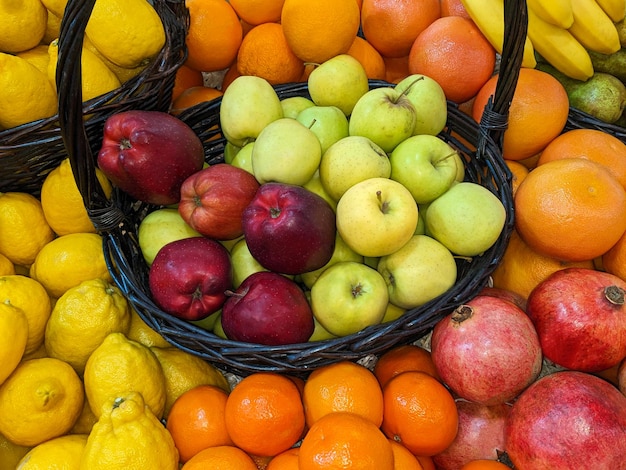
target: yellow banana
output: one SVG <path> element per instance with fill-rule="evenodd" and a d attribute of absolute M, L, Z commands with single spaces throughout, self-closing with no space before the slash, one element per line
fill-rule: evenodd
<path fill-rule="evenodd" d="M 460 0 L 474 22 L 493 47 L 500 53 L 502 53 L 504 33 L 504 11 L 503 0 Z M 524 47 L 522 67 L 533 68 L 537 65 L 532 44 L 527 36 Z"/>
<path fill-rule="evenodd" d="M 611 54 L 618 51 L 621 47 L 618 33 L 615 24 L 599 5 L 595 0 L 571 0 L 573 11 L 574 21 L 569 30 L 574 37 L 587 49 L 604 54 Z"/>
<path fill-rule="evenodd" d="M 591 77 L 594 72 L 592 63 L 589 55 L 587 51 L 579 41 L 567 30 L 546 22 L 537 16 L 533 10 L 529 9 L 528 34 L 532 42 L 534 48 L 544 59 L 561 72 L 572 78 L 585 81 Z"/>
<path fill-rule="evenodd" d="M 601 7 L 606 14 L 610 17 L 612 21 L 616 23 L 620 21 L 625 18 L 626 14 L 626 0 L 596 0 L 597 4 Z"/>
<path fill-rule="evenodd" d="M 549 23 L 567 29 L 572 25 L 574 20 L 571 0 L 527 0 L 527 4 L 528 8 L 533 10 L 540 18 Z"/>

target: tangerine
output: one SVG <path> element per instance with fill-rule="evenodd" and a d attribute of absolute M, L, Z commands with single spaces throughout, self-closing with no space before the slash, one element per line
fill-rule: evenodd
<path fill-rule="evenodd" d="M 276 23 L 280 21 L 281 14 L 283 6 L 285 0 L 228 0 L 240 19 L 251 25 L 257 25 L 272 22 Z"/>
<path fill-rule="evenodd" d="M 190 67 L 184 62 L 176 71 L 172 93 L 172 102 L 186 89 L 197 86 L 202 86 L 204 83 L 203 73 Z"/>
<path fill-rule="evenodd" d="M 356 36 L 347 53 L 358 60 L 364 68 L 369 79 L 375 79 L 384 80 L 386 76 L 386 68 L 384 59 L 376 49 L 366 40 L 360 36 Z"/>
<path fill-rule="evenodd" d="M 257 466 L 252 458 L 242 450 L 234 446 L 218 446 L 207 448 L 199 452 L 182 466 L 180 470 L 204 470 L 208 469 L 215 470 L 258 470 Z"/>
<path fill-rule="evenodd" d="M 461 0 L 441 0 L 441 16 L 459 16 L 471 19 Z"/>
<path fill-rule="evenodd" d="M 299 456 L 299 447 L 293 447 L 279 454 L 271 459 L 266 468 L 266 470 L 298 470 L 299 468 L 298 462 Z"/>
<path fill-rule="evenodd" d="M 610 248 L 607 252 L 602 255 L 602 265 L 604 270 L 619 277 L 624 280 L 626 280 L 626 232 L 618 241 L 617 243 Z"/>
<path fill-rule="evenodd" d="M 440 380 L 439 375 L 432 360 L 430 351 L 414 344 L 398 345 L 381 355 L 375 365 L 373 371 L 381 386 L 384 387 L 390 379 L 403 372 L 410 371 L 422 371 Z"/>
<path fill-rule="evenodd" d="M 409 70 L 408 66 L 409 62 L 409 58 L 408 53 L 406 56 L 395 58 L 387 57 L 383 56 L 383 60 L 385 64 L 385 81 L 392 83 L 397 83 L 409 75 Z"/>
<path fill-rule="evenodd" d="M 178 114 L 188 108 L 200 103 L 207 102 L 222 96 L 223 92 L 215 88 L 202 85 L 191 87 L 185 90 L 172 102 L 171 111 L 174 114 Z"/>
<path fill-rule="evenodd" d="M 396 441 L 391 438 L 389 441 L 391 445 L 394 457 L 394 470 L 425 470 L 421 464 L 417 458 L 403 445 Z"/>
<path fill-rule="evenodd" d="M 495 460 L 481 459 L 476 459 L 478 460 L 473 460 L 463 465 L 460 470 L 510 470 L 510 467 L 502 463 Z"/>

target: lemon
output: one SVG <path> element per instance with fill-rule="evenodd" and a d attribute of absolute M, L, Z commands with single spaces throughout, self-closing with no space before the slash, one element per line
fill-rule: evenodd
<path fill-rule="evenodd" d="M 23 357 L 28 335 L 28 323 L 24 312 L 19 308 L 13 306 L 7 302 L 0 302 L 0 385 L 13 372 Z"/>
<path fill-rule="evenodd" d="M 47 16 L 47 10 L 40 0 L 0 0 L 0 31 L 2 31 L 2 35 L 0 35 L 0 51 L 10 53 L 14 53 L 26 50 L 36 46 L 43 38 L 46 30 Z"/>
<path fill-rule="evenodd" d="M 69 433 L 74 434 L 89 434 L 94 426 L 98 419 L 90 408 L 87 398 L 85 397 L 81 413 Z"/>
<path fill-rule="evenodd" d="M 131 306 L 131 321 L 129 330 L 127 334 L 128 339 L 138 342 L 148 347 L 154 346 L 164 348 L 171 346 L 164 337 L 150 327 Z"/>
<path fill-rule="evenodd" d="M 46 25 L 46 30 L 42 39 L 41 44 L 45 45 L 49 45 L 52 41 L 58 38 L 60 34 L 60 28 L 61 24 L 62 16 L 58 16 L 54 14 L 48 10 L 47 20 Z"/>
<path fill-rule="evenodd" d="M 39 470 L 60 469 L 75 470 L 79 469 L 81 458 L 87 442 L 87 434 L 70 434 L 61 436 L 42 443 L 32 448 L 20 461 L 15 470 Z"/>
<path fill-rule="evenodd" d="M 45 335 L 45 345 L 48 355 L 67 362 L 81 375 L 88 359 L 92 352 L 99 346 L 109 333 L 116 332 L 127 333 L 130 327 L 131 317 L 127 300 L 116 286 L 102 279 L 85 280 L 77 286 L 70 288 L 57 300 L 46 326 Z"/>
<path fill-rule="evenodd" d="M 70 288 L 78 285 L 85 280 L 103 279 L 111 283 L 112 279 L 105 262 L 101 236 L 94 233 L 74 233 L 61 236 L 46 244 L 39 252 L 30 268 L 30 276 L 40 282 L 46 289 L 51 297 L 58 298 Z"/>
<path fill-rule="evenodd" d="M 0 276 L 8 275 L 12 275 L 16 273 L 14 264 L 13 264 L 9 258 L 2 254 L 0 254 Z"/>
<path fill-rule="evenodd" d="M 37 68 L 41 72 L 47 76 L 47 71 L 49 60 L 48 49 L 47 45 L 41 44 L 22 52 L 17 53 L 16 56 L 26 60 Z"/>
<path fill-rule="evenodd" d="M 129 339 L 123 333 L 110 333 L 90 356 L 85 367 L 84 376 L 85 392 L 91 408 L 95 415 L 99 418 L 107 401 L 131 391 L 139 391 L 154 415 L 161 419 L 164 410 L 166 395 L 166 385 L 164 372 L 156 356 L 149 348 Z"/>
<path fill-rule="evenodd" d="M 122 67 L 110 61 L 108 58 L 101 54 L 99 50 L 93 44 L 85 34 L 84 39 L 84 47 L 88 49 L 96 55 L 116 76 L 122 84 L 141 73 L 146 68 L 148 64 L 140 64 L 139 66 L 130 68 L 126 67 Z"/>
<path fill-rule="evenodd" d="M 108 399 L 103 405 L 102 414 L 90 433 L 82 456 L 80 470 L 175 470 L 179 468 L 179 455 L 170 434 L 145 403 L 141 394 L 137 392 L 131 392 Z"/>
<path fill-rule="evenodd" d="M 43 246 L 54 239 L 55 235 L 45 219 L 40 201 L 29 193 L 15 192 L 0 193 L 0 253 L 7 257 L 12 263 L 20 265 L 28 265 L 32 264 L 36 256 Z"/>
<path fill-rule="evenodd" d="M 28 446 L 20 446 L 13 443 L 7 439 L 4 435 L 0 434 L 0 469 L 15 469 L 22 457 L 32 448 Z"/>
<path fill-rule="evenodd" d="M 84 395 L 83 383 L 69 364 L 54 358 L 41 358 L 22 361 L 10 376 L 0 387 L 0 432 L 15 444 L 26 446 L 35 446 L 47 440 L 66 434 L 72 427 L 83 407 Z"/>
<path fill-rule="evenodd" d="M 51 313 L 52 308 L 50 299 L 44 287 L 37 281 L 26 276 L 15 274 L 0 277 L 0 303 L 8 303 L 22 310 L 26 318 L 28 325 L 28 335 L 25 350 L 25 355 L 35 351 L 43 344 L 46 325 Z"/>
<path fill-rule="evenodd" d="M 49 12 L 62 19 L 67 4 L 67 0 L 41 0 L 42 3 Z"/>

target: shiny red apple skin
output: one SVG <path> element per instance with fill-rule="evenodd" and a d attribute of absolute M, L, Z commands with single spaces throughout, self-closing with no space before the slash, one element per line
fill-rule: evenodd
<path fill-rule="evenodd" d="M 521 469 L 539 469 L 562 470 L 577 468 L 626 470 L 626 399 L 614 385 L 591 374 L 577 371 L 561 371 L 542 377 L 525 390 L 513 404 L 506 427 L 506 450 L 515 467 Z"/>
<path fill-rule="evenodd" d="M 266 271 L 252 273 L 241 284 L 234 294 L 230 294 L 223 307 L 221 320 L 223 329 L 228 338 L 237 341 L 268 345 L 279 345 L 300 343 L 307 342 L 314 330 L 314 323 L 312 311 L 304 293 L 295 282 L 280 274 Z"/>
<path fill-rule="evenodd" d="M 130 110 L 114 114 L 106 120 L 103 131 L 103 141 L 97 157 L 98 166 L 114 185 L 138 200 L 158 205 L 167 205 L 177 203 L 180 198 L 180 189 L 183 181 L 193 173 L 202 169 L 204 162 L 204 152 L 201 140 L 187 124 L 168 113 L 157 111 Z"/>
<path fill-rule="evenodd" d="M 266 183 L 261 185 L 253 200 L 243 212 L 243 230 L 251 254 L 262 266 L 271 271 L 287 274 L 299 274 L 317 269 L 325 265 L 330 259 L 333 253 L 336 233 L 335 212 L 322 197 L 300 186 L 278 183 Z"/>
<path fill-rule="evenodd" d="M 218 240 L 231 240 L 239 237 L 243 234 L 242 219 L 243 211 L 253 199 L 260 185 L 253 175 L 244 170 L 226 163 L 219 163 L 203 169 L 187 178 L 183 183 L 180 191 L 181 197 L 178 207 L 179 213 L 185 222 L 202 235 Z"/>
<path fill-rule="evenodd" d="M 538 333 L 545 357 L 562 367 L 589 372 L 597 372 L 616 366 L 626 355 L 626 306 L 623 301 L 626 290 L 626 282 L 614 275 L 597 270 L 581 268 L 568 268 L 554 273 L 539 284 L 529 295 L 527 305 L 527 313 L 533 322 Z M 612 301 L 608 300 L 605 292 L 606 288 L 615 295 Z"/>
<path fill-rule="evenodd" d="M 168 243 L 159 250 L 150 268 L 149 275 L 149 287 L 156 304 L 166 312 L 184 320 L 200 320 L 220 310 L 226 299 L 226 291 L 232 288 L 232 269 L 228 251 L 217 241 L 202 237 L 194 237 Z"/>

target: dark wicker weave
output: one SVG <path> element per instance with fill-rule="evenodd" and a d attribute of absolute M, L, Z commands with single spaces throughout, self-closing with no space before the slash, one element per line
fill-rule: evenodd
<path fill-rule="evenodd" d="M 87 135 L 96 147 L 105 120 L 109 116 L 117 112 L 129 109 L 168 110 L 176 71 L 185 58 L 185 47 L 184 43 L 188 22 L 188 14 L 183 1 L 155 0 L 153 4 L 162 20 L 166 33 L 166 45 L 156 59 L 136 77 L 126 82 L 119 88 L 85 103 L 83 109 L 84 114 L 89 116 L 85 124 Z M 23 191 L 38 195 L 42 183 L 47 173 L 56 167 L 67 155 L 61 135 L 58 114 L 49 118 L 31 122 L 14 128 L 0 131 L 0 192 L 15 191 Z M 67 32 L 69 39 L 81 45 L 84 26 L 79 26 L 78 19 L 89 18 L 95 1 L 69 0 L 63 20 L 63 26 Z"/>
<path fill-rule="evenodd" d="M 353 335 L 326 341 L 272 347 L 225 340 L 190 323 L 178 319 L 160 310 L 151 299 L 147 280 L 148 270 L 137 243 L 137 228 L 144 215 L 155 208 L 132 200 L 117 191 L 110 201 L 102 196 L 95 183 L 95 155 L 92 149 L 98 146 L 99 139 L 87 138 L 82 130 L 80 110 L 71 104 L 76 103 L 77 83 L 66 82 L 60 92 L 64 104 L 61 125 L 78 184 L 92 219 L 104 237 L 104 247 L 109 268 L 115 281 L 144 320 L 172 344 L 203 358 L 223 369 L 244 376 L 257 371 L 271 371 L 303 376 L 315 368 L 340 360 L 357 360 L 372 354 L 379 354 L 398 344 L 413 342 L 428 332 L 445 314 L 474 296 L 484 287 L 503 254 L 513 227 L 513 206 L 511 188 L 511 174 L 501 158 L 500 147 L 501 134 L 506 127 L 508 109 L 517 80 L 522 54 L 522 42 L 515 39 L 524 36 L 527 23 L 525 1 L 506 0 L 506 23 L 509 36 L 501 62 L 501 76 L 494 102 L 490 103 L 480 126 L 450 103 L 448 124 L 441 136 L 459 150 L 466 162 L 466 179 L 480 183 L 494 192 L 507 208 L 506 226 L 496 244 L 481 256 L 458 260 L 458 280 L 455 286 L 445 294 L 423 306 L 408 311 L 396 321 L 369 327 Z M 194 106 L 179 116 L 203 138 L 207 162 L 221 162 L 224 145 L 224 138 L 208 141 L 219 134 L 219 100 Z M 289 84 L 276 87 L 279 96 L 308 96 L 306 84 Z M 68 57 L 60 65 L 67 77 L 77 76 L 76 61 Z M 72 56 L 71 45 L 61 43 L 61 49 Z M 371 81 L 371 87 L 387 86 L 387 82 Z"/>
<path fill-rule="evenodd" d="M 616 125 L 604 122 L 582 111 L 575 108 L 570 108 L 568 119 L 566 126 L 566 130 L 581 129 L 593 129 L 602 131 L 615 136 L 625 143 L 626 143 L 626 128 Z"/>

